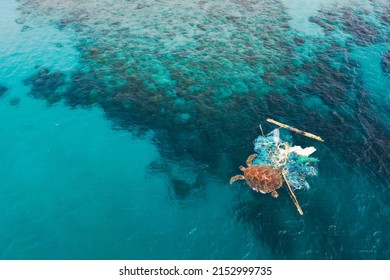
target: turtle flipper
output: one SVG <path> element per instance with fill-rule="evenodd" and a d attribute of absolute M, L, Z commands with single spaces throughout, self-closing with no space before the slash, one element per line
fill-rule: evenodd
<path fill-rule="evenodd" d="M 247 158 L 246 163 L 248 167 L 252 165 L 253 158 L 254 159 L 257 155 L 258 154 L 253 154 L 251 155 Z"/>
<path fill-rule="evenodd" d="M 233 176 L 230 180 L 230 184 L 231 184 L 238 180 L 245 180 L 245 177 L 242 175 L 235 175 L 237 176 Z"/>

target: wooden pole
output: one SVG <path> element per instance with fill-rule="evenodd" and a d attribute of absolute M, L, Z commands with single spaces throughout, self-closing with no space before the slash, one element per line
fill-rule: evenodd
<path fill-rule="evenodd" d="M 310 133 L 300 130 L 290 126 L 268 118 L 267 121 L 271 123 L 275 124 L 281 127 L 297 133 L 307 137 L 312 138 L 319 141 L 324 142 L 324 140 L 320 137 Z"/>
<path fill-rule="evenodd" d="M 301 216 L 302 214 L 303 216 L 303 212 L 292 189 L 286 177 L 284 172 L 282 172 L 283 177 L 287 185 L 288 189 L 290 193 L 290 196 L 294 203 L 297 208 L 297 209 Z"/>

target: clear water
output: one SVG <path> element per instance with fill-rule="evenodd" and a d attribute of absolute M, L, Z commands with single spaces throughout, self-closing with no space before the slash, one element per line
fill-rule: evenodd
<path fill-rule="evenodd" d="M 390 183 L 390 132 L 389 107 L 390 69 L 386 68 L 386 56 L 390 49 L 390 6 L 387 1 L 278 1 L 211 0 L 199 1 L 124 1 L 96 0 L 83 3 L 76 1 L 37 0 L 16 2 L 3 0 L 0 12 L 0 186 L 0 259 L 390 259 Z M 243 184 L 229 185 L 230 177 L 239 173 L 238 167 L 253 150 L 252 142 L 259 133 L 258 124 L 268 131 L 275 128 L 264 121 L 268 116 L 319 135 L 326 140 L 324 144 L 294 135 L 294 141 L 303 146 L 315 145 L 320 174 L 310 181 L 311 189 L 296 192 L 305 215 L 299 216 L 284 187 L 277 200 L 268 195 L 256 194 Z"/>

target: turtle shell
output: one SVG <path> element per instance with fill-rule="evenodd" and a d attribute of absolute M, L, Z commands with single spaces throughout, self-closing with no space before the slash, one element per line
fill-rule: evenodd
<path fill-rule="evenodd" d="M 244 171 L 244 176 L 248 185 L 254 190 L 263 193 L 268 193 L 273 191 L 281 187 L 283 183 L 283 180 L 280 171 L 276 169 L 269 165 L 254 165 L 247 167 Z"/>

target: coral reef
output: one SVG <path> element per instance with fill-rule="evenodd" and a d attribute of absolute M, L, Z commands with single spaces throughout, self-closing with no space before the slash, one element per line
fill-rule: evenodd
<path fill-rule="evenodd" d="M 63 1 L 36 0 L 20 2 L 27 23 L 30 16 L 49 21 L 60 29 L 73 29 L 79 37 L 80 68 L 67 79 L 64 74 L 54 70 L 39 69 L 34 77 L 25 81 L 32 86 L 32 96 L 47 99 L 50 104 L 62 100 L 71 107 L 100 105 L 116 124 L 125 129 L 136 126 L 140 129 L 151 129 L 166 142 L 158 141 L 163 154 L 169 142 L 169 156 L 186 154 L 217 169 L 226 154 L 231 162 L 238 163 L 251 151 L 247 144 L 251 142 L 259 121 L 273 115 L 292 125 L 302 123 L 304 128 L 313 128 L 326 139 L 331 147 L 345 146 L 343 154 L 350 164 L 363 163 L 378 175 L 388 177 L 390 172 L 387 165 L 389 134 L 389 126 L 374 116 L 375 103 L 365 89 L 359 73 L 360 65 L 351 56 L 352 46 L 368 46 L 389 41 L 388 27 L 377 21 L 369 21 L 373 17 L 386 21 L 386 8 L 375 4 L 371 10 L 334 5 L 321 10 L 309 20 L 324 30 L 326 37 L 300 37 L 289 25 L 289 17 L 282 1 L 228 1 L 224 4 L 199 1 L 188 3 L 162 5 L 154 0 L 141 4 L 137 1 L 118 1 L 107 6 L 105 0 L 74 4 L 73 0 Z M 304 47 L 309 45 L 318 47 L 308 50 Z M 226 175 L 233 173 L 226 169 Z"/>
<path fill-rule="evenodd" d="M 65 74 L 58 71 L 51 71 L 46 68 L 37 68 L 36 74 L 24 80 L 24 85 L 31 85 L 31 90 L 30 95 L 34 97 L 39 99 L 43 99 L 47 100 L 48 104 L 52 104 L 57 102 L 61 99 L 61 95 L 60 88 L 65 85 Z"/>

